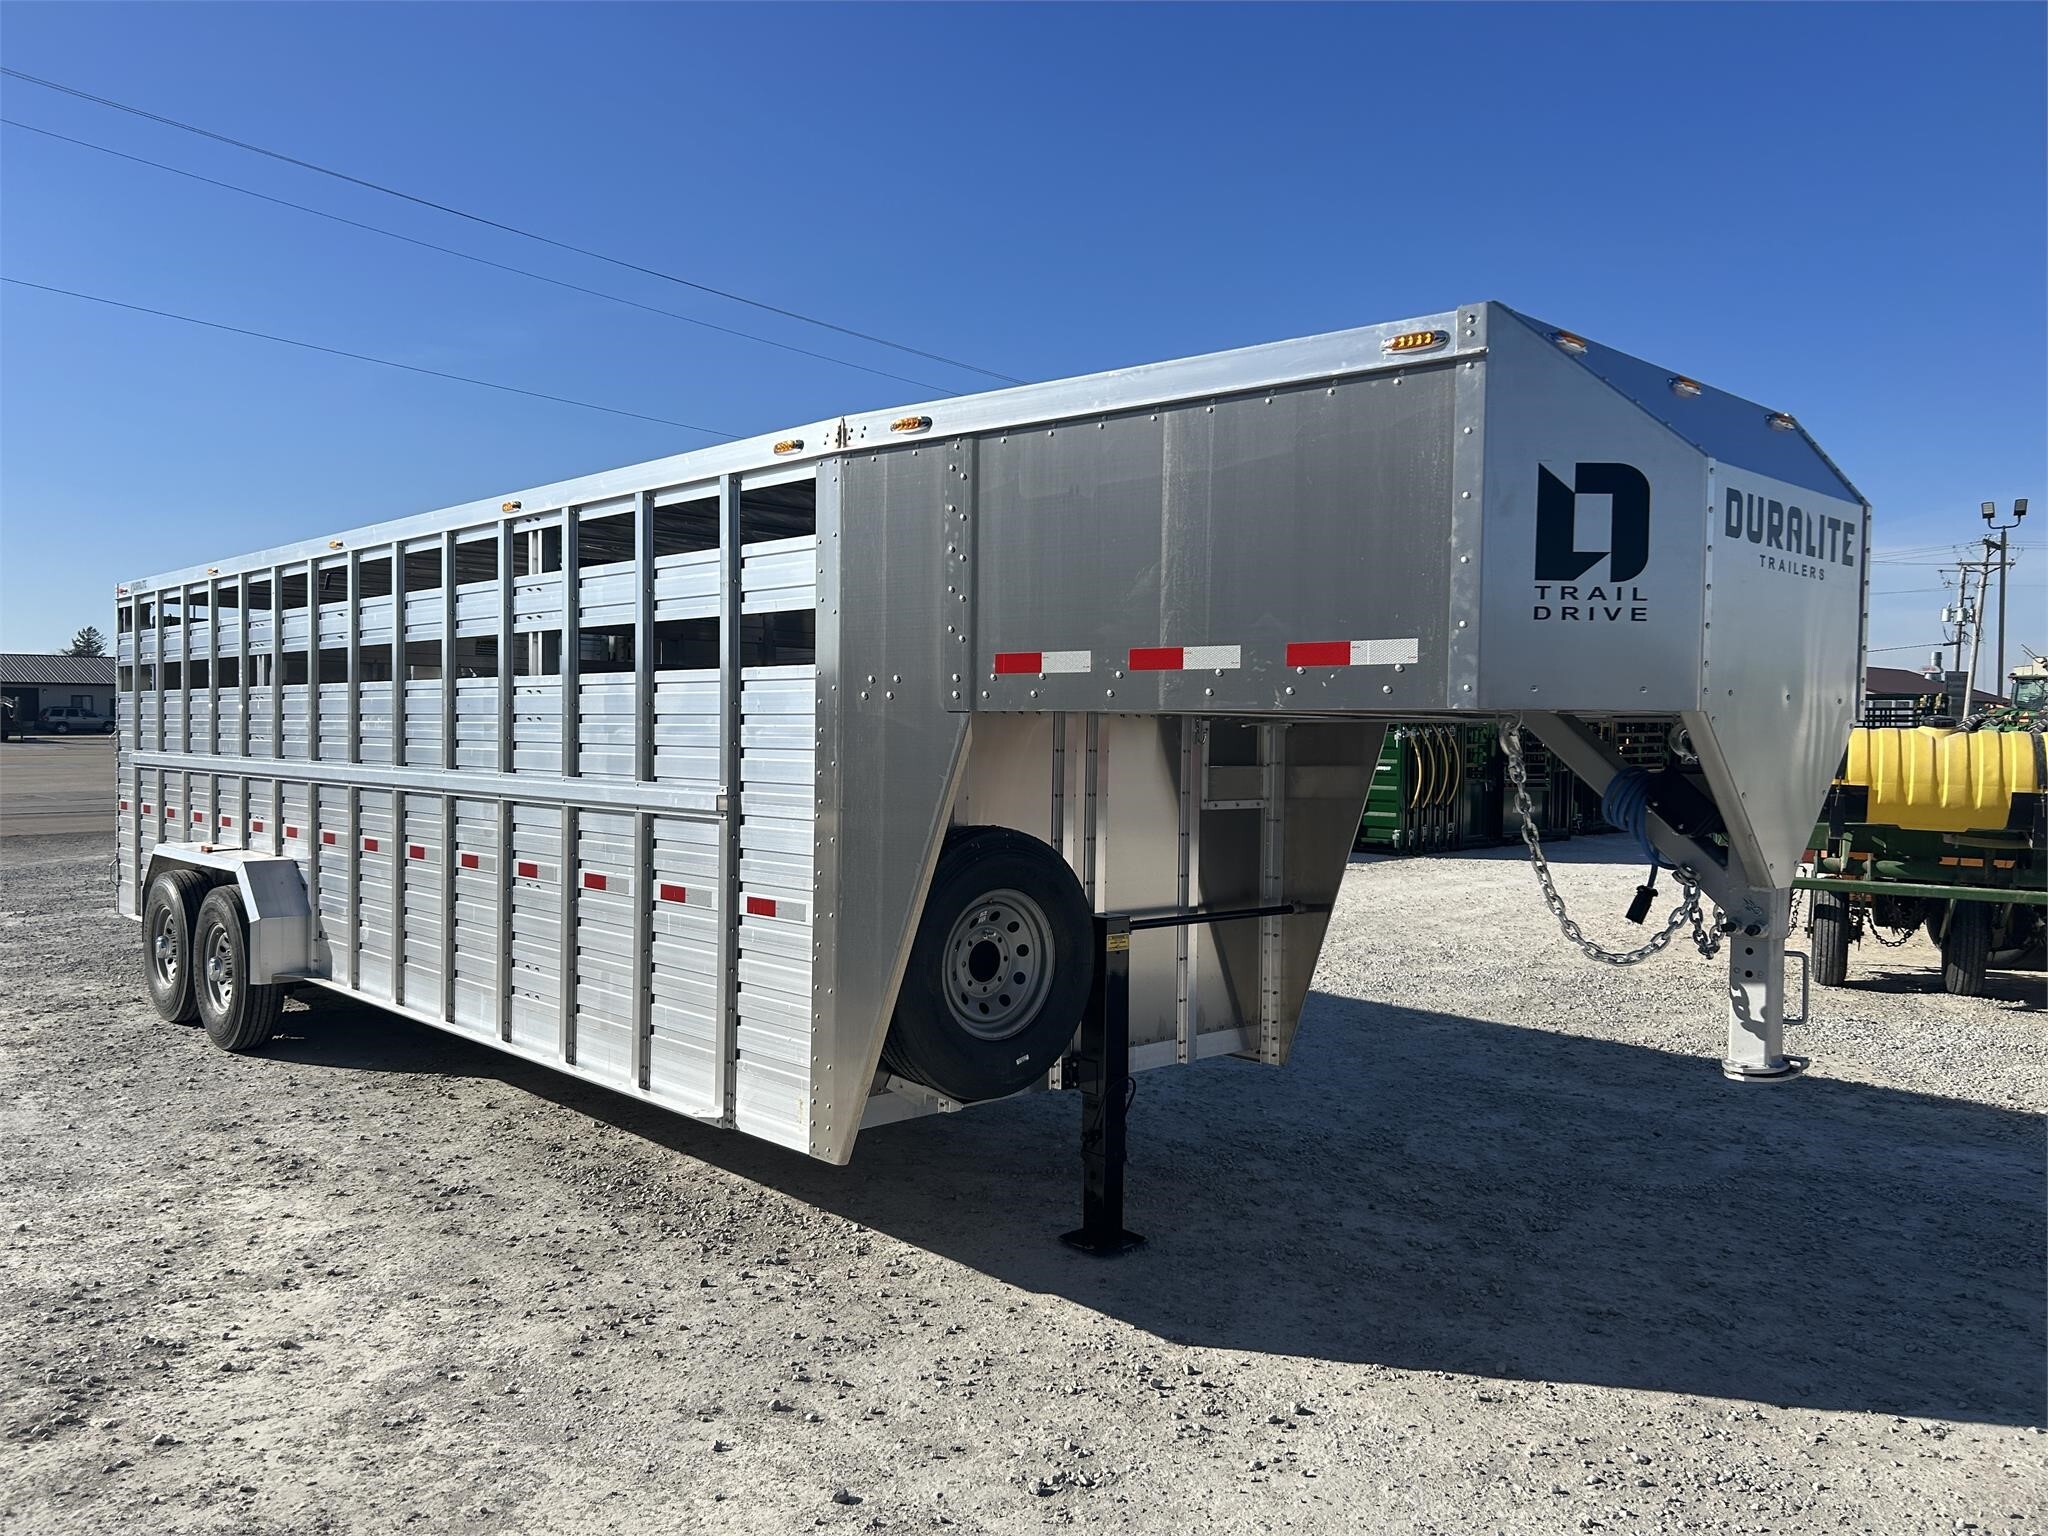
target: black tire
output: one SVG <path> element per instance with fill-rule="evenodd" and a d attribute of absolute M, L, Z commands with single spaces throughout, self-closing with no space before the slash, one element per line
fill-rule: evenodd
<path fill-rule="evenodd" d="M 1818 985 L 1830 988 L 1841 988 L 1847 982 L 1849 949 L 1853 930 L 1849 903 L 1841 892 L 1811 891 L 1811 924 L 1813 976 Z"/>
<path fill-rule="evenodd" d="M 109 721 L 104 724 L 102 728 L 102 734 L 111 735 L 115 733 L 117 727 L 115 722 Z"/>
<path fill-rule="evenodd" d="M 196 870 L 173 867 L 158 874 L 150 884 L 143 910 L 143 965 L 146 989 L 159 1014 L 169 1022 L 188 1022 L 197 1015 L 191 980 L 192 937 L 197 914 L 208 888 L 208 880 Z"/>
<path fill-rule="evenodd" d="M 1952 902 L 1947 932 L 1942 944 L 1944 990 L 1953 996 L 1975 997 L 1983 994 L 1992 925 L 1991 903 L 1973 900 Z"/>
<path fill-rule="evenodd" d="M 213 888 L 200 905 L 191 952 L 195 958 L 193 991 L 200 1019 L 213 1043 L 230 1052 L 250 1051 L 269 1040 L 281 1013 L 286 989 L 277 985 L 248 985 L 248 935 L 239 894 L 233 886 Z"/>
<path fill-rule="evenodd" d="M 970 827 L 949 833 L 924 906 L 882 1056 L 887 1069 L 963 1103 L 1005 1097 L 1039 1082 L 1069 1046 L 1086 1006 L 1095 966 L 1090 905 L 1072 871 L 1053 849 L 1024 833 L 1000 827 Z"/>
<path fill-rule="evenodd" d="M 69 726 L 66 722 L 59 721 L 52 727 L 54 734 L 63 735 L 69 734 Z"/>

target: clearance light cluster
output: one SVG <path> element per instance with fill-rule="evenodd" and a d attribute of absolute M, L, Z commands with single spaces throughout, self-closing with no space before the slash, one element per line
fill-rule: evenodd
<path fill-rule="evenodd" d="M 908 415 L 897 419 L 891 424 L 890 431 L 897 433 L 914 433 L 929 430 L 932 425 L 932 420 L 929 416 L 919 415 Z"/>
<path fill-rule="evenodd" d="M 1430 351 L 1445 345 L 1449 339 L 1448 333 L 1440 330 L 1428 330 L 1396 335 L 1383 343 L 1383 352 L 1387 354 L 1400 354 Z"/>
<path fill-rule="evenodd" d="M 1685 376 L 1673 376 L 1669 382 L 1672 392 L 1684 398 L 1699 398 L 1703 392 L 1703 386 L 1697 381 Z"/>
<path fill-rule="evenodd" d="M 1573 355 L 1582 355 L 1588 350 L 1588 344 L 1585 339 L 1573 333 L 1560 330 L 1551 333 L 1550 339 L 1560 348 Z"/>
<path fill-rule="evenodd" d="M 501 508 L 501 513 L 509 513 L 521 510 L 523 504 L 519 499 L 503 501 Z"/>
<path fill-rule="evenodd" d="M 327 543 L 327 547 L 331 550 L 338 550 L 344 547 L 344 541 L 338 539 L 330 539 Z"/>
<path fill-rule="evenodd" d="M 1770 414 L 1767 418 L 1767 423 L 1770 428 L 1778 431 L 1789 432 L 1797 430 L 1796 420 L 1790 414 L 1780 412 Z"/>
<path fill-rule="evenodd" d="M 803 439 L 798 438 L 778 440 L 773 446 L 773 452 L 778 455 L 784 455 L 801 451 L 804 445 Z"/>

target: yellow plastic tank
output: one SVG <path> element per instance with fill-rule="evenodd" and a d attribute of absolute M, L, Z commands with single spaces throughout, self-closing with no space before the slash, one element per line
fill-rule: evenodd
<path fill-rule="evenodd" d="M 2005 829 L 2014 792 L 2041 791 L 2034 737 L 2030 732 L 1964 731 L 1924 726 L 1915 728 L 1855 728 L 1851 733 L 1843 782 L 1868 786 L 1870 824 L 1939 832 Z"/>

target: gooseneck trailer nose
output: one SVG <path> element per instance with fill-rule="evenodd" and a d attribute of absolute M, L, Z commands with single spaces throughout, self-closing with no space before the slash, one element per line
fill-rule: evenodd
<path fill-rule="evenodd" d="M 1590 720 L 1678 716 L 1695 755 L 1627 789 L 1641 837 L 1727 914 L 1729 1074 L 1781 1075 L 1787 894 L 1855 707 L 1870 519 L 1862 499 L 1792 419 L 1491 303 L 1392 324 L 836 420 L 133 580 L 120 589 L 119 905 L 144 923 L 146 979 L 158 1007 L 239 1050 L 267 1039 L 285 988 L 327 986 L 636 1097 L 843 1163 L 862 1125 L 1079 1079 L 1075 1042 L 1108 931 L 1128 1001 L 1126 1072 L 1237 1054 L 1278 1065 L 1288 1053 L 1387 720 L 1515 718 L 1598 791 L 1625 768 Z M 1144 921 L 1231 910 L 1237 922 Z"/>

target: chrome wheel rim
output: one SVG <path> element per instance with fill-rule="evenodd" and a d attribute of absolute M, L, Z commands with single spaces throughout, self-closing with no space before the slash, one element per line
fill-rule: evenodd
<path fill-rule="evenodd" d="M 179 977 L 179 914 L 170 907 L 162 907 L 155 913 L 150 936 L 150 962 L 154 976 L 160 985 L 166 988 L 175 987 Z"/>
<path fill-rule="evenodd" d="M 209 1004 L 217 1015 L 225 1016 L 232 1006 L 235 984 L 234 958 L 228 935 L 224 928 L 215 927 L 208 938 L 204 960 L 204 984 Z"/>
<path fill-rule="evenodd" d="M 946 1001 L 954 1021 L 977 1038 L 997 1041 L 1015 1035 L 1029 1023 L 1050 984 L 1053 972 L 1049 923 L 1041 906 L 1019 890 L 1001 889 L 984 894 L 958 917 L 948 936 L 945 951 Z"/>

